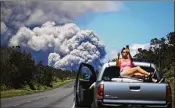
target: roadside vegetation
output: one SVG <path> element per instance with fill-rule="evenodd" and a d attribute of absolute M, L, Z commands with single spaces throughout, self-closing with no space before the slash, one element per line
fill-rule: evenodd
<path fill-rule="evenodd" d="M 11 89 L 3 91 L 1 91 L 1 96 L 0 94 L 1 98 L 5 98 L 17 96 L 31 94 L 41 92 L 43 92 L 54 89 L 54 88 L 58 88 L 58 87 L 67 83 L 73 81 L 73 79 L 68 79 L 70 80 L 66 80 L 58 81 L 53 83 L 53 87 L 49 87 L 44 85 L 39 85 L 38 87 L 38 84 L 35 90 L 32 90 L 27 84 L 24 88 L 18 89 Z"/>
<path fill-rule="evenodd" d="M 2 46 L 0 47 L 1 53 L 1 98 L 27 94 L 35 93 L 37 92 L 44 91 L 55 88 L 70 81 L 75 78 L 76 73 L 71 71 L 66 70 L 56 69 L 52 67 L 43 65 L 42 62 L 35 63 L 34 59 L 33 59 L 31 54 L 26 52 L 27 51 L 21 51 L 19 46 L 11 48 L 3 47 Z"/>

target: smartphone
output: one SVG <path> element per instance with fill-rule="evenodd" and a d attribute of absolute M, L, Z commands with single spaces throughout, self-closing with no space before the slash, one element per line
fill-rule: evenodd
<path fill-rule="evenodd" d="M 129 49 L 129 45 L 125 45 L 127 46 L 125 47 Z"/>

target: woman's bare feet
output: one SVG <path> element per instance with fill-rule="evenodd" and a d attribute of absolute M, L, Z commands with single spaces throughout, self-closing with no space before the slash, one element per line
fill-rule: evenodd
<path fill-rule="evenodd" d="M 149 77 L 147 78 L 152 79 L 154 76 L 156 72 L 154 71 L 155 72 L 150 72 L 149 75 L 145 75 L 145 77 Z"/>
<path fill-rule="evenodd" d="M 153 78 L 156 72 L 155 70 L 151 75 L 151 78 Z"/>
<path fill-rule="evenodd" d="M 158 80 L 153 78 L 152 77 L 152 81 L 155 83 L 159 81 Z"/>

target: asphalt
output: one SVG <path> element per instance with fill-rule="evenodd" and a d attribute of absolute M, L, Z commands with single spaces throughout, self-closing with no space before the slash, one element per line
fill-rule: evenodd
<path fill-rule="evenodd" d="M 43 92 L 38 93 L 29 95 L 21 96 L 14 97 L 10 98 L 1 99 L 1 108 L 74 108 L 73 96 L 74 82 L 75 81 L 68 83 L 60 87 L 49 91 Z"/>

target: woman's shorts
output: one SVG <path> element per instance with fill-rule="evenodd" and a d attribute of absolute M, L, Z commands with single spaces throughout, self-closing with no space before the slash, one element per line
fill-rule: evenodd
<path fill-rule="evenodd" d="M 120 76 L 123 77 L 130 77 L 130 76 L 123 74 L 128 70 L 124 70 L 120 72 Z"/>

